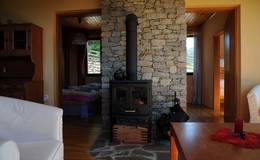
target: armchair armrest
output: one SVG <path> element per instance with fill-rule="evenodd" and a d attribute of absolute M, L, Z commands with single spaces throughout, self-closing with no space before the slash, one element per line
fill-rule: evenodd
<path fill-rule="evenodd" d="M 63 112 L 62 109 L 50 106 L 45 105 L 17 99 L 4 97 L 0 97 L 0 135 L 4 135 L 7 139 L 12 139 L 17 142 L 31 141 L 44 140 L 57 140 L 62 141 L 62 116 Z"/>
<path fill-rule="evenodd" d="M 260 123 L 260 106 L 259 108 L 260 102 L 260 96 L 258 94 L 259 91 L 255 88 L 251 90 L 247 95 L 248 102 L 249 106 L 250 118 L 250 122 L 253 123 Z"/>
<path fill-rule="evenodd" d="M 17 146 L 15 142 L 14 141 L 5 139 L 0 137 L 0 159 L 3 160 L 19 160 L 20 158 L 20 154 Z"/>

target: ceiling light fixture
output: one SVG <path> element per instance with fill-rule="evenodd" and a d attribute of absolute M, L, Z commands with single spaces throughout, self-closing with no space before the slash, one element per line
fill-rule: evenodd
<path fill-rule="evenodd" d="M 101 16 L 100 15 L 98 16 L 94 15 L 96 16 L 87 16 L 83 18 L 86 23 L 92 25 L 101 25 Z"/>

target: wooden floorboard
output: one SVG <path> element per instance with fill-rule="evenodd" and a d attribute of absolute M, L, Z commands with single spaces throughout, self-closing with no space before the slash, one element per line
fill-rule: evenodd
<path fill-rule="evenodd" d="M 219 116 L 214 116 L 214 112 L 213 108 L 211 108 L 201 105 L 194 105 L 188 104 L 187 107 L 187 112 L 190 117 L 190 122 L 224 122 L 224 120 L 223 105 L 221 108 L 221 115 Z"/>
<path fill-rule="evenodd" d="M 98 136 L 99 136 L 102 130 L 102 128 L 101 121 L 99 117 L 93 117 L 89 119 L 84 119 L 69 117 L 71 118 L 64 118 L 64 126 L 63 130 L 64 142 L 64 159 L 67 160 L 94 160 L 88 152 Z"/>

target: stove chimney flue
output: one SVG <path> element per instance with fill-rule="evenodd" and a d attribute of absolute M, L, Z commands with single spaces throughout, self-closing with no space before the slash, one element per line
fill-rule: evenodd
<path fill-rule="evenodd" d="M 130 80 L 137 80 L 137 27 L 138 23 L 137 16 L 134 14 L 130 14 L 126 16 L 126 63 L 127 79 Z"/>

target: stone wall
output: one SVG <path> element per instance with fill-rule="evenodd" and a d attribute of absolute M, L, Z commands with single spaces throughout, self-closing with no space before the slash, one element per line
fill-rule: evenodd
<path fill-rule="evenodd" d="M 138 79 L 146 80 L 147 79 L 153 81 L 153 106 L 152 110 L 153 120 L 156 120 L 163 112 L 168 112 L 172 102 L 174 91 L 176 91 L 179 99 L 180 97 L 182 107 L 186 110 L 186 29 L 186 25 L 184 21 L 185 7 L 185 0 L 103 0 L 102 13 L 102 97 L 103 121 L 108 122 L 109 116 L 109 80 L 113 79 L 114 72 L 121 67 L 125 68 L 126 62 L 126 39 L 125 16 L 130 13 L 133 13 L 137 15 L 139 24 L 138 27 Z"/>

